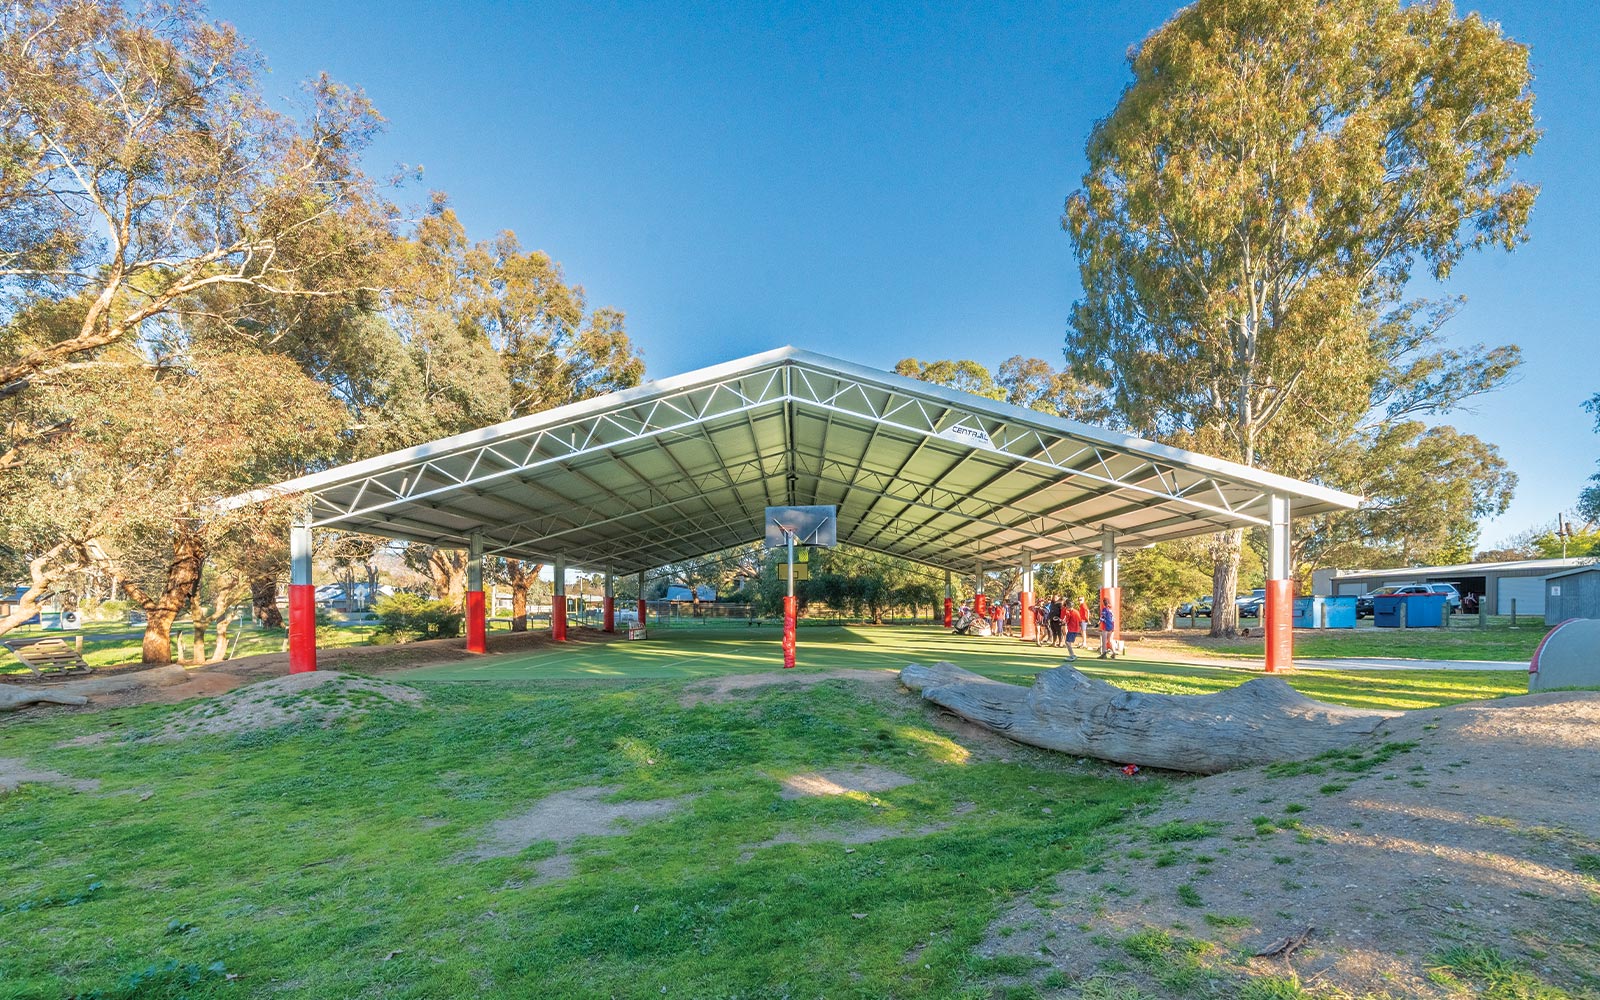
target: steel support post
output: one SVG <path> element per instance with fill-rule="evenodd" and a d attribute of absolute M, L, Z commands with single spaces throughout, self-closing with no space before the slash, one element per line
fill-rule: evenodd
<path fill-rule="evenodd" d="M 466 633 L 466 651 L 475 654 L 486 653 L 486 640 L 487 620 L 483 582 L 483 540 L 481 531 L 474 530 L 470 535 L 467 569 L 467 583 L 465 595 Z"/>
<path fill-rule="evenodd" d="M 1269 673 L 1292 668 L 1293 616 L 1294 585 L 1290 563 L 1290 500 L 1286 497 L 1274 495 L 1269 497 L 1269 551 L 1265 598 L 1262 618 L 1265 634 L 1265 670 Z"/>
<path fill-rule="evenodd" d="M 605 574 L 604 583 L 603 614 L 603 632 L 610 633 L 615 633 L 615 585 L 613 572 L 608 569 Z"/>
<path fill-rule="evenodd" d="M 313 537 L 310 525 L 297 517 L 290 525 L 290 545 L 291 567 L 289 591 L 289 648 L 291 673 L 316 671 L 316 612 L 312 565 Z"/>
<path fill-rule="evenodd" d="M 1112 614 L 1113 628 L 1109 637 L 1113 648 L 1120 639 L 1123 625 L 1121 605 L 1121 589 L 1118 576 L 1118 561 L 1115 533 L 1106 529 L 1102 534 L 1102 586 L 1100 592 L 1100 605 L 1102 609 L 1110 607 Z M 1106 648 L 1104 640 L 1101 648 Z"/>
<path fill-rule="evenodd" d="M 783 601 L 783 616 L 784 620 L 782 641 L 783 661 L 784 670 L 796 667 L 796 641 L 797 609 L 794 591 L 795 578 L 795 539 L 792 533 L 787 533 L 787 566 L 788 570 L 787 591 Z"/>
<path fill-rule="evenodd" d="M 567 641 L 566 573 L 566 559 L 564 554 L 556 554 L 553 566 L 552 639 L 556 641 Z"/>
<path fill-rule="evenodd" d="M 1021 567 L 1021 574 L 1019 578 L 1019 622 L 1021 639 L 1034 640 L 1036 627 L 1033 616 L 1033 564 L 1029 561 L 1024 561 Z"/>
<path fill-rule="evenodd" d="M 637 607 L 637 624 L 642 627 L 647 624 L 647 602 L 645 596 L 645 573 L 641 570 L 637 575 L 638 592 Z"/>
<path fill-rule="evenodd" d="M 953 582 L 951 570 L 946 569 L 945 574 L 944 621 L 944 626 L 948 628 L 953 627 Z"/>
<path fill-rule="evenodd" d="M 986 573 L 984 568 L 980 563 L 976 570 L 976 578 L 973 608 L 974 615 L 980 619 L 984 618 L 987 612 L 987 598 L 985 590 L 985 581 Z"/>

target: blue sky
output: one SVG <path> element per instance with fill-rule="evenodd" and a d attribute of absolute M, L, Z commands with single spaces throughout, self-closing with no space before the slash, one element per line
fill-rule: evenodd
<path fill-rule="evenodd" d="M 992 365 L 1017 352 L 1059 361 L 1070 306 L 1079 290 L 1070 244 L 1058 223 L 1063 201 L 1081 178 L 1085 138 L 1128 81 L 1125 52 L 1175 11 L 1174 3 L 887 5 L 875 10 L 847 4 L 455 4 L 231 0 L 210 7 L 261 47 L 272 69 L 267 88 L 288 98 L 300 80 L 321 70 L 366 91 L 390 122 L 368 163 L 376 174 L 399 162 L 423 167 L 425 187 L 445 190 L 475 238 L 508 228 L 561 261 L 594 304 L 621 307 L 655 377 L 789 344 L 885 368 L 901 358 L 971 357 Z M 1450 333 L 1461 342 L 1521 343 L 1528 358 L 1519 382 L 1451 421 L 1498 444 L 1521 480 L 1512 509 L 1482 533 L 1488 544 L 1571 507 L 1600 450 L 1581 402 L 1600 389 L 1597 234 L 1600 230 L 1600 8 L 1574 0 L 1486 0 L 1459 6 L 1479 11 L 1532 48 L 1544 140 L 1522 175 L 1544 186 L 1526 247 L 1468 258 L 1447 287 L 1470 298 Z"/>

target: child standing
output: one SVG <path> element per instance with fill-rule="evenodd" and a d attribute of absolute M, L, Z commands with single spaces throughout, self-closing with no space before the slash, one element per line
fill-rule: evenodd
<path fill-rule="evenodd" d="M 1066 609 L 1064 626 L 1066 647 L 1069 655 L 1069 662 L 1077 659 L 1074 648 L 1083 629 L 1083 620 L 1076 607 L 1072 606 L 1070 598 L 1063 604 Z"/>
<path fill-rule="evenodd" d="M 1102 605 L 1100 620 L 1101 642 L 1100 658 L 1115 657 L 1117 653 L 1114 637 L 1115 627 L 1115 621 L 1110 603 Z"/>

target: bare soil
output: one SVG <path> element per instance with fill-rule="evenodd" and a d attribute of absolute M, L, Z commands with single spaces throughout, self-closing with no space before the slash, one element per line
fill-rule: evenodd
<path fill-rule="evenodd" d="M 873 765 L 856 765 L 850 767 L 792 775 L 782 779 L 780 797 L 789 800 L 805 797 L 846 795 L 853 792 L 867 794 L 890 790 L 913 783 L 913 779 L 889 769 Z"/>
<path fill-rule="evenodd" d="M 251 683 L 289 676 L 288 653 L 267 653 L 195 667 L 173 665 L 97 668 L 93 676 L 80 680 L 48 682 L 50 691 L 88 696 L 87 706 L 39 706 L 12 714 L 0 714 L 0 727 L 60 712 L 86 712 L 151 703 L 173 704 L 199 697 L 212 697 Z M 462 638 L 419 641 L 396 645 L 346 647 L 318 650 L 318 672 L 350 670 L 366 674 L 381 674 L 439 663 L 459 661 L 463 654 Z M 525 652 L 552 644 L 548 631 L 492 634 L 488 641 L 489 655 Z M 617 636 L 586 629 L 570 633 L 569 643 L 589 644 L 614 641 Z"/>
<path fill-rule="evenodd" d="M 541 841 L 554 841 L 558 846 L 558 853 L 538 863 L 535 884 L 568 877 L 575 871 L 575 858 L 571 849 L 578 838 L 585 836 L 618 836 L 628 832 L 630 824 L 672 813 L 688 802 L 691 797 L 684 796 L 653 800 L 605 801 L 619 790 L 616 786 L 592 786 L 555 793 L 541 800 L 525 813 L 493 822 L 483 833 L 475 850 L 461 860 L 475 860 L 512 856 Z"/>
<path fill-rule="evenodd" d="M 100 783 L 97 779 L 77 779 L 63 773 L 46 769 L 34 768 L 25 761 L 17 758 L 0 758 L 0 794 L 16 791 L 23 783 L 37 783 L 63 785 L 79 791 L 92 791 L 98 788 Z"/>
<path fill-rule="evenodd" d="M 323 725 L 366 712 L 376 705 L 420 705 L 424 699 L 422 693 L 413 688 L 332 670 L 322 670 L 279 677 L 244 687 L 200 702 L 169 717 L 161 729 L 143 739 L 155 742 L 171 742 L 194 736 L 226 734 L 273 728 L 310 721 Z M 106 743 L 114 734 L 102 731 L 65 741 L 61 746 L 92 746 Z"/>
<path fill-rule="evenodd" d="M 887 686 L 897 683 L 898 671 L 893 669 L 854 669 L 847 668 L 819 671 L 794 671 L 790 670 L 748 674 L 726 675 L 695 683 L 686 687 L 680 699 L 682 707 L 729 702 L 745 692 L 773 686 L 802 687 L 833 680 L 842 680 Z"/>
<path fill-rule="evenodd" d="M 1456 995 L 1428 975 L 1439 954 L 1452 946 L 1489 947 L 1523 962 L 1546 981 L 1588 997 L 1600 984 L 1600 795 L 1600 692 L 1560 692 L 1411 712 L 1386 724 L 1363 755 L 1231 772 L 1190 782 L 1119 844 L 1118 861 L 1092 873 L 1073 871 L 1060 876 L 1048 906 L 1029 901 L 1003 915 L 981 948 L 985 955 L 1023 955 L 1046 961 L 1035 980 L 1057 970 L 1078 985 L 1099 978 L 1155 996 L 1180 996 L 1131 960 L 1123 942 L 1135 932 L 1155 930 L 1205 942 L 1217 973 L 1281 976 L 1333 995 L 1435 997 Z M 1303 945 L 1281 957 L 1252 957 L 1268 945 L 1312 928 Z M 1040 992 L 1048 996 L 1077 996 L 1077 986 Z"/>

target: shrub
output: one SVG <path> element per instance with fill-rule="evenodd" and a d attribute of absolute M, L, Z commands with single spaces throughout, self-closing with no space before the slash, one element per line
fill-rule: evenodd
<path fill-rule="evenodd" d="M 373 611 L 378 617 L 381 631 L 397 637 L 420 638 L 452 638 L 460 636 L 464 615 L 445 602 L 429 600 L 414 594 L 398 593 L 379 599 L 373 606 Z"/>

